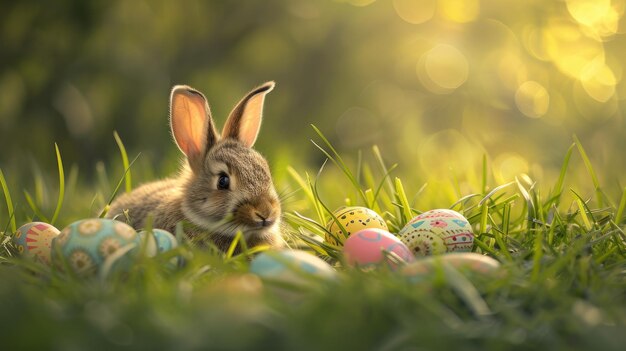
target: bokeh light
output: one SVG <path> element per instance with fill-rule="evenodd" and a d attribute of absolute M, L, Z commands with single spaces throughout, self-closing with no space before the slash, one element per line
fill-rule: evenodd
<path fill-rule="evenodd" d="M 524 115 L 533 118 L 538 118 L 544 116 L 548 110 L 550 101 L 549 95 L 547 91 L 540 83 L 533 81 L 527 81 L 520 85 L 515 94 L 515 101 L 518 108 Z"/>
<path fill-rule="evenodd" d="M 611 98 L 615 91 L 616 79 L 611 69 L 601 60 L 595 60 L 587 65 L 581 73 L 580 80 L 586 92 L 594 99 L 600 102 L 605 102 Z"/>
<path fill-rule="evenodd" d="M 421 1 L 407 0 L 393 0 L 393 5 L 397 13 L 402 19 L 411 24 L 418 24 L 423 23 L 433 18 L 437 4 L 437 0 L 425 0 Z"/>
<path fill-rule="evenodd" d="M 471 169 L 480 163 L 482 156 L 481 147 L 472 142 L 465 136 L 455 129 L 447 129 L 438 132 L 427 137 L 418 144 L 416 151 L 418 151 L 421 168 L 429 174 L 445 174 L 452 170 L 456 173 Z"/>
<path fill-rule="evenodd" d="M 601 42 L 587 36 L 582 33 L 577 25 L 568 21 L 562 20 L 552 20 L 543 30 L 545 50 L 549 58 L 557 67 L 560 71 L 569 76 L 577 79 L 581 77 L 583 72 L 589 64 L 595 60 L 604 60 L 605 56 L 604 47 Z"/>
<path fill-rule="evenodd" d="M 331 1 L 279 0 L 268 2 L 179 1 L 175 4 L 168 0 L 98 1 L 69 0 L 58 3 L 54 14 L 29 2 L 5 2 L 0 7 L 0 166 L 10 179 L 32 179 L 33 163 L 52 176 L 56 168 L 53 143 L 58 143 L 67 165 L 78 165 L 81 180 L 97 179 L 104 168 L 93 163 L 102 160 L 110 177 L 122 175 L 118 148 L 111 134 L 118 130 L 131 158 L 141 153 L 132 176 L 138 182 L 176 170 L 180 156 L 168 129 L 168 94 L 173 84 L 188 84 L 205 93 L 219 128 L 237 100 L 263 81 L 276 80 L 277 86 L 267 98 L 262 129 L 256 146 L 276 168 L 273 174 L 284 175 L 286 165 L 316 170 L 325 158 L 309 141 L 317 137 L 309 125 L 315 124 L 343 155 L 356 155 L 377 143 L 389 163 L 399 163 L 398 170 L 416 183 L 406 185 L 413 189 L 430 180 L 448 181 L 452 173 L 463 190 L 480 183 L 483 156 L 500 179 L 509 179 L 516 172 L 556 177 L 573 135 L 579 136 L 606 186 L 623 190 L 626 159 L 617 151 L 626 149 L 625 105 L 626 0 L 501 1 L 497 0 L 341 0 Z M 579 159 L 572 157 L 572 174 L 583 179 L 587 174 Z"/>
<path fill-rule="evenodd" d="M 464 23 L 472 21 L 476 19 L 480 12 L 480 0 L 439 0 L 438 3 L 439 10 L 443 18 L 453 22 Z"/>
<path fill-rule="evenodd" d="M 442 94 L 446 94 L 452 92 L 466 82 L 469 72 L 469 65 L 467 59 L 459 50 L 452 46 L 445 44 L 439 44 L 424 54 L 417 63 L 417 74 L 424 87 L 433 93 Z"/>
<path fill-rule="evenodd" d="M 611 0 L 566 0 L 567 8 L 572 17 L 580 24 L 587 27 L 594 34 L 604 37 L 612 35 L 617 32 L 619 22 L 620 14 L 612 7 Z"/>
<path fill-rule="evenodd" d="M 499 183 L 503 183 L 513 181 L 520 175 L 529 173 L 529 165 L 527 160 L 517 153 L 504 153 L 497 155 L 493 162 L 493 168 L 494 176 Z"/>

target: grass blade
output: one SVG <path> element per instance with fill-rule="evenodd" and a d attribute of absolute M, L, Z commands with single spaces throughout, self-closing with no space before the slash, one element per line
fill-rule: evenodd
<path fill-rule="evenodd" d="M 61 155 L 57 144 L 55 142 L 55 149 L 57 161 L 59 178 L 59 194 L 55 211 L 52 218 L 50 222 L 51 225 L 54 225 L 57 219 L 62 207 L 64 199 L 65 193 L 65 179 L 63 165 Z"/>
<path fill-rule="evenodd" d="M 363 202 L 366 203 L 367 199 L 358 181 L 343 160 L 339 154 L 329 141 L 324 135 L 315 125 L 311 125 L 312 127 L 325 144 L 331 151 L 332 155 L 319 145 L 313 141 L 312 141 L 315 146 L 321 151 L 336 165 L 337 165 L 348 178 L 353 185 L 355 189 L 359 194 Z"/>
<path fill-rule="evenodd" d="M 483 203 L 489 199 L 496 193 L 500 190 L 513 184 L 514 184 L 514 182 L 510 182 L 499 186 L 495 188 L 487 194 L 484 198 L 480 200 L 478 205 L 481 206 L 482 206 Z"/>
<path fill-rule="evenodd" d="M 402 207 L 403 222 L 405 223 L 412 219 L 413 215 L 401 181 L 397 176 L 395 179 L 395 187 L 396 195 Z"/>
<path fill-rule="evenodd" d="M 129 171 L 125 173 L 124 178 L 125 176 L 125 190 L 127 193 L 132 191 L 132 182 L 131 177 L 130 166 L 128 156 L 124 145 L 117 131 L 114 131 L 114 137 L 120 151 L 122 159 L 124 169 L 128 169 Z"/>
<path fill-rule="evenodd" d="M 375 144 L 372 148 L 374 154 L 376 159 L 378 162 L 383 172 L 383 174 L 388 174 L 394 169 L 396 165 L 389 169 L 387 169 L 379 149 Z M 394 190 L 394 186 L 393 182 L 390 177 L 386 179 L 384 179 L 387 185 L 390 194 L 393 194 Z"/>
<path fill-rule="evenodd" d="M 534 218 L 536 218 L 536 212 L 535 205 L 533 202 L 532 198 L 525 187 L 521 184 L 520 180 L 516 177 L 516 182 L 518 186 L 518 188 L 520 192 L 526 201 L 527 207 L 527 212 L 528 229 L 531 230 L 534 226 Z"/>
<path fill-rule="evenodd" d="M 241 231 L 238 231 L 236 235 L 230 245 L 226 253 L 225 259 L 231 259 L 233 256 L 235 250 L 240 241 L 243 237 L 243 235 Z"/>
<path fill-rule="evenodd" d="M 99 217 L 102 218 L 105 216 L 111 203 L 112 203 L 120 188 L 125 178 L 124 179 L 124 175 L 118 182 L 109 199 L 106 204 L 106 205 L 104 209 L 101 213 Z M 133 164 L 134 164 L 141 154 L 138 154 L 130 163 L 127 169 L 125 169 L 125 174 L 129 171 Z"/>
<path fill-rule="evenodd" d="M 487 230 L 488 209 L 487 203 L 483 203 L 481 207 L 480 218 L 480 224 L 479 231 L 480 235 L 486 234 Z"/>
<path fill-rule="evenodd" d="M 603 207 L 602 195 L 599 182 L 595 172 L 593 168 L 589 158 L 580 141 L 576 135 L 574 135 L 573 138 L 585 165 L 592 179 L 595 188 L 596 194 L 596 198 L 599 207 Z"/>
<path fill-rule="evenodd" d="M 579 208 L 579 212 L 587 231 L 591 231 L 593 228 L 596 221 L 592 214 L 590 210 L 583 199 L 581 198 L 579 194 L 572 189 L 569 190 L 576 196 L 576 201 Z M 591 217 L 591 220 L 588 218 Z"/>
<path fill-rule="evenodd" d="M 541 265 L 541 260 L 544 254 L 543 249 L 542 251 L 544 236 L 544 231 L 540 229 L 536 233 L 534 238 L 533 255 L 533 267 L 531 275 L 531 280 L 535 281 L 539 276 Z"/>
<path fill-rule="evenodd" d="M 397 164 L 394 164 L 386 171 L 382 179 L 379 183 L 377 187 L 373 198 L 373 202 L 376 202 L 378 199 L 381 191 L 384 185 L 390 181 L 391 181 L 390 177 L 390 173 L 397 167 Z"/>
<path fill-rule="evenodd" d="M 619 225 L 621 223 L 626 205 L 626 187 L 625 187 L 622 194 L 619 206 L 616 213 L 615 219 L 615 223 Z"/>
<path fill-rule="evenodd" d="M 552 201 L 558 206 L 563 189 L 564 181 L 574 146 L 577 144 L 573 143 L 568 149 L 561 168 L 559 177 L 554 189 L 553 197 Z"/>
<path fill-rule="evenodd" d="M 324 216 L 322 212 L 319 207 L 312 190 L 311 189 L 311 185 L 310 179 L 307 172 L 305 173 L 307 180 L 303 179 L 293 167 L 288 166 L 287 171 L 291 177 L 298 185 L 304 192 L 306 196 L 310 202 L 314 207 L 319 220 L 322 221 L 324 220 Z"/>
<path fill-rule="evenodd" d="M 24 190 L 24 194 L 27 202 L 29 206 L 34 213 L 40 220 L 45 222 L 49 222 L 49 220 L 42 212 L 38 207 L 34 201 L 32 197 L 28 191 Z"/>
<path fill-rule="evenodd" d="M 8 187 L 3 173 L 1 169 L 0 170 L 0 184 L 2 187 L 7 206 L 8 212 L 8 214 L 10 218 L 10 227 L 13 233 L 17 232 L 16 222 L 14 214 L 14 207 Z"/>

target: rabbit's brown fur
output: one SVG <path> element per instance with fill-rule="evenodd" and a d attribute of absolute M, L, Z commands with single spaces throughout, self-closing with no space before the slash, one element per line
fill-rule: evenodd
<path fill-rule="evenodd" d="M 137 229 L 145 227 L 147 218 L 152 217 L 152 226 L 174 232 L 178 222 L 186 222 L 185 233 L 189 238 L 212 243 L 225 252 L 238 231 L 243 232 L 248 247 L 263 244 L 281 247 L 280 223 L 281 209 L 279 200 L 273 185 L 269 167 L 263 157 L 251 147 L 255 140 L 260 126 L 264 97 L 273 87 L 273 81 L 252 90 L 231 112 L 221 136 L 216 132 L 209 108 L 202 94 L 188 87 L 178 86 L 173 89 L 171 99 L 171 125 L 175 140 L 187 157 L 178 176 L 142 185 L 130 193 L 124 194 L 113 202 L 107 214 L 109 218 L 124 219 L 127 215 L 130 225 Z M 226 176 L 230 181 L 228 189 L 220 188 L 219 181 Z"/>

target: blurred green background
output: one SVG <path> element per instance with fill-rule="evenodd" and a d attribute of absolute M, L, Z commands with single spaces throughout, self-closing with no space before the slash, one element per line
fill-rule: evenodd
<path fill-rule="evenodd" d="M 219 127 L 235 103 L 250 89 L 266 80 L 276 80 L 277 88 L 267 98 L 264 124 L 256 147 L 269 158 L 279 183 L 286 181 L 286 165 L 316 171 L 324 157 L 308 140 L 316 137 L 309 125 L 315 123 L 341 152 L 354 157 L 377 143 L 388 163 L 399 163 L 398 174 L 413 194 L 427 181 L 435 193 L 439 182 L 457 182 L 463 194 L 479 181 L 484 154 L 493 173 L 491 185 L 509 181 L 521 173 L 553 184 L 574 133 L 581 139 L 606 190 L 617 194 L 623 188 L 626 149 L 624 59 L 626 52 L 625 0 L 512 1 L 492 0 L 367 0 L 327 1 L 279 0 L 257 1 L 59 0 L 52 2 L 28 1 L 0 1 L 0 166 L 13 189 L 29 188 L 35 172 L 56 182 L 55 141 L 59 144 L 66 166 L 76 165 L 79 183 L 115 182 L 122 173 L 113 131 L 117 129 L 131 156 L 142 154 L 133 169 L 135 180 L 147 180 L 176 170 L 180 153 L 170 139 L 167 117 L 169 91 L 174 84 L 187 84 L 205 92 Z M 590 182 L 579 157 L 568 176 Z M 582 190 L 584 196 L 592 196 L 591 188 Z"/>

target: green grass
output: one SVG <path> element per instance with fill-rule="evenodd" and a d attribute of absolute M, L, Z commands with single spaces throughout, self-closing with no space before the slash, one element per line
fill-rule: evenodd
<path fill-rule="evenodd" d="M 481 350 L 622 350 L 626 342 L 626 239 L 624 232 L 626 193 L 605 195 L 583 147 L 577 139 L 565 156 L 559 177 L 547 193 L 539 191 L 549 180 L 535 180 L 520 174 L 512 183 L 492 184 L 486 155 L 474 192 L 462 192 L 458 180 L 452 179 L 447 190 L 459 195 L 452 203 L 438 203 L 438 208 L 453 208 L 468 217 L 476 233 L 474 251 L 494 257 L 503 264 L 502 275 L 490 276 L 469 275 L 455 270 L 439 272 L 418 283 L 412 283 L 398 273 L 383 269 L 365 272 L 342 268 L 340 250 L 321 241 L 326 233 L 325 224 L 332 219 L 332 210 L 341 205 L 365 205 L 384 215 L 392 232 L 396 232 L 413 216 L 431 208 L 425 194 L 429 184 L 417 184 L 394 174 L 397 165 L 387 165 L 378 147 L 357 156 L 340 155 L 317 128 L 317 146 L 330 162 L 313 175 L 290 168 L 291 185 L 299 189 L 286 202 L 285 220 L 292 247 L 308 249 L 337 267 L 341 279 L 333 282 L 322 281 L 307 289 L 275 287 L 248 273 L 250 250 L 233 256 L 234 248 L 224 255 L 184 245 L 154 258 L 138 257 L 132 271 L 99 279 L 85 279 L 17 257 L 9 239 L 17 226 L 33 219 L 50 218 L 60 226 L 86 216 L 81 206 L 94 207 L 95 217 L 124 184 L 129 191 L 134 161 L 130 162 L 120 139 L 115 135 L 124 161 L 119 173 L 106 183 L 118 185 L 111 191 L 95 190 L 76 181 L 77 171 L 65 179 L 61 156 L 57 149 L 59 187 L 47 186 L 45 181 L 36 177 L 34 197 L 26 189 L 24 200 L 11 197 L 20 189 L 10 189 L 5 174 L 0 171 L 0 182 L 7 205 L 0 219 L 4 234 L 0 242 L 0 346 L 6 350 L 109 350 L 113 349 L 144 350 L 239 350 L 413 350 L 418 349 Z M 593 196 L 579 192 L 588 184 L 568 184 L 566 178 L 572 171 L 577 149 L 592 182 Z M 182 256 L 188 264 L 177 268 L 169 262 L 174 256 Z M 56 207 L 44 200 L 57 194 Z M 420 188 L 415 194 L 405 191 L 409 186 Z"/>

